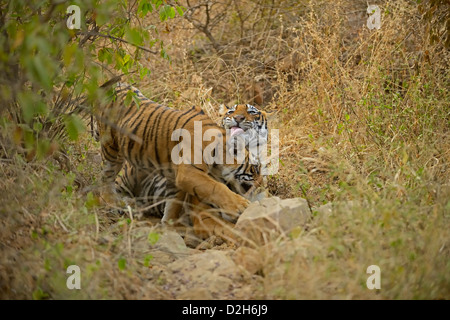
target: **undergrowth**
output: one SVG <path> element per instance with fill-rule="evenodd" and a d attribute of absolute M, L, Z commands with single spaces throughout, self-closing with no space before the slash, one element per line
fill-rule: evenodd
<path fill-rule="evenodd" d="M 142 64 L 152 72 L 136 85 L 151 99 L 178 109 L 199 104 L 216 120 L 219 104 L 252 103 L 277 114 L 269 125 L 280 132 L 279 172 L 268 179 L 268 190 L 280 198 L 305 197 L 316 208 L 328 204 L 334 208 L 330 215 L 315 209 L 313 221 L 308 229 L 288 239 L 268 244 L 258 250 L 263 266 L 256 277 L 245 280 L 254 293 L 246 298 L 281 299 L 446 299 L 450 298 L 449 229 L 450 208 L 449 163 L 449 55 L 444 38 L 436 40 L 434 19 L 428 20 L 425 9 L 410 1 L 381 1 L 381 29 L 369 30 L 366 26 L 366 1 L 266 1 L 218 2 L 208 13 L 200 6 L 171 25 L 149 19 L 148 23 L 167 30 L 160 35 L 171 61 L 159 59 L 142 59 Z M 155 234 L 159 232 L 150 221 L 136 221 L 131 214 L 115 215 L 99 205 L 93 192 L 100 175 L 99 145 L 86 131 L 77 141 L 65 141 L 63 154 L 31 160 L 22 154 L 8 150 L 9 143 L 2 143 L 0 210 L 2 217 L 0 236 L 0 297 L 4 299 L 114 298 L 125 299 L 175 299 L 163 288 L 166 280 L 153 266 L 159 266 L 157 259 L 134 248 L 133 229 L 146 228 Z M 82 290 L 67 291 L 66 270 L 73 263 L 83 268 Z M 381 290 L 368 290 L 366 268 L 377 264 L 381 270 Z M 14 141 L 14 128 L 6 123 L 1 126 L 3 141 Z M 201 29 L 209 14 L 212 22 Z"/>

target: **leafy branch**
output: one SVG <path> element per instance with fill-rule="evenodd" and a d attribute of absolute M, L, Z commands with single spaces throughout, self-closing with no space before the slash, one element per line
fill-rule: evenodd
<path fill-rule="evenodd" d="M 108 0 L 102 1 L 92 0 L 68 2 L 59 0 L 16 0 L 0 4 L 0 69 L 4 72 L 0 74 L 0 98 L 2 102 L 0 106 L 0 124 L 6 133 L 16 132 L 2 137 L 5 144 L 3 148 L 21 153 L 25 150 L 27 160 L 33 159 L 35 155 L 48 155 L 50 141 L 57 140 L 61 146 L 66 138 L 76 139 L 86 124 L 86 108 L 78 108 L 81 102 L 91 105 L 101 100 L 103 94 L 100 85 L 111 77 L 127 75 L 133 82 L 137 73 L 141 80 L 150 73 L 149 69 L 140 62 L 143 53 L 157 55 L 169 59 L 155 26 L 150 30 L 141 26 L 143 19 L 155 18 L 162 22 L 183 14 L 183 8 L 177 5 L 170 5 L 160 0 Z M 74 17 L 66 12 L 69 5 L 78 5 L 81 13 L 80 30 L 70 30 L 66 25 L 66 20 Z M 160 42 L 160 52 L 151 48 Z"/>

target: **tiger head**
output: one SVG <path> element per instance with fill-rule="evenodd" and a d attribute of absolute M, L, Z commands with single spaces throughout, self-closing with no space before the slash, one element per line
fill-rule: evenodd
<path fill-rule="evenodd" d="M 262 165 L 261 170 L 263 175 L 267 175 L 267 162 L 268 164 L 267 152 L 264 152 L 268 143 L 268 121 L 272 118 L 274 114 L 273 112 L 269 113 L 259 109 L 254 106 L 247 104 L 239 104 L 230 108 L 222 105 L 219 111 L 221 115 L 222 126 L 228 131 L 229 140 L 234 141 L 243 141 L 246 147 L 257 162 Z"/>
<path fill-rule="evenodd" d="M 222 117 L 222 124 L 225 129 L 230 130 L 230 136 L 242 135 L 246 142 L 253 141 L 256 139 L 262 142 L 267 142 L 268 133 L 267 120 L 268 114 L 264 111 L 260 110 L 254 106 L 247 104 L 238 104 L 230 108 L 222 105 L 219 112 Z"/>

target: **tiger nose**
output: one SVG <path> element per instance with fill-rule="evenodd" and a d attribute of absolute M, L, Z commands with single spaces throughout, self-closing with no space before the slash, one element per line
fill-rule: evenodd
<path fill-rule="evenodd" d="M 233 118 L 237 121 L 235 122 L 238 122 L 239 123 L 243 121 L 245 117 L 241 115 L 238 115 Z"/>

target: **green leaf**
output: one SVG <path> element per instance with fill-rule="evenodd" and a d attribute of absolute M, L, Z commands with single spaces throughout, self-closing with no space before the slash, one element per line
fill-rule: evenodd
<path fill-rule="evenodd" d="M 115 69 L 119 70 L 123 68 L 124 62 L 123 63 L 123 58 L 120 54 L 119 52 L 115 52 L 114 56 L 115 64 Z"/>
<path fill-rule="evenodd" d="M 155 245 L 158 241 L 160 237 L 160 235 L 159 234 L 154 232 L 150 232 L 148 236 L 148 240 L 151 245 Z"/>
<path fill-rule="evenodd" d="M 76 115 L 69 115 L 64 120 L 66 131 L 70 140 L 74 141 L 78 139 L 79 134 L 85 131 L 85 126 L 81 119 Z"/>
<path fill-rule="evenodd" d="M 128 27 L 128 28 L 125 29 L 125 40 L 126 40 L 132 44 L 140 46 L 143 44 L 143 37 L 138 29 Z"/>
<path fill-rule="evenodd" d="M 164 21 L 168 19 L 169 18 L 174 18 L 176 14 L 175 10 L 172 6 L 165 4 L 167 5 L 161 6 L 159 13 L 161 22 L 162 21 Z"/>
<path fill-rule="evenodd" d="M 113 53 L 111 49 L 109 48 L 103 48 L 99 50 L 98 54 L 98 58 L 100 62 L 105 62 L 105 61 L 109 64 L 111 64 L 113 60 Z"/>
<path fill-rule="evenodd" d="M 50 147 L 50 141 L 48 140 L 39 140 L 37 144 L 37 157 L 38 159 L 42 159 L 46 156 L 49 151 Z"/>
<path fill-rule="evenodd" d="M 24 136 L 25 147 L 27 150 L 31 150 L 34 148 L 35 144 L 35 137 L 34 133 L 30 130 L 25 129 Z"/>
<path fill-rule="evenodd" d="M 41 99 L 41 97 L 33 92 L 20 92 L 18 95 L 19 104 L 21 107 L 24 120 L 28 123 L 32 120 L 34 116 L 38 115 L 45 116 L 48 114 L 48 110 L 47 106 Z"/>
<path fill-rule="evenodd" d="M 160 54 L 163 59 L 170 60 L 170 58 L 165 49 L 163 47 L 160 52 Z"/>
<path fill-rule="evenodd" d="M 154 6 L 156 9 L 160 7 L 163 3 L 163 0 L 152 0 L 152 2 Z"/>
<path fill-rule="evenodd" d="M 146 255 L 144 258 L 144 265 L 145 267 L 149 267 L 150 265 L 151 260 L 154 258 L 153 255 Z"/>
<path fill-rule="evenodd" d="M 95 11 L 95 19 L 96 23 L 98 26 L 102 26 L 107 23 L 111 21 L 112 11 L 113 9 L 110 2 L 108 7 L 108 3 L 104 3 L 106 4 L 97 7 Z"/>
<path fill-rule="evenodd" d="M 75 54 L 78 48 L 77 44 L 75 43 L 71 44 L 70 44 L 64 47 L 63 54 L 63 61 L 65 66 L 67 67 L 73 62 Z"/>
<path fill-rule="evenodd" d="M 52 87 L 51 72 L 54 68 L 50 66 L 51 62 L 50 62 L 48 57 L 46 57 L 39 55 L 35 55 L 37 56 L 31 57 L 28 61 L 27 66 L 28 72 L 29 70 L 29 75 L 32 81 L 38 84 L 47 90 L 51 90 Z"/>
<path fill-rule="evenodd" d="M 126 264 L 127 262 L 125 258 L 121 258 L 118 260 L 118 264 L 119 270 L 123 270 L 122 271 L 126 269 Z"/>
<path fill-rule="evenodd" d="M 137 11 L 140 17 L 144 17 L 145 16 L 150 12 L 150 13 L 153 12 L 153 7 L 150 2 L 149 0 L 141 0 L 139 3 L 138 7 L 138 11 Z"/>
<path fill-rule="evenodd" d="M 100 205 L 100 202 L 98 198 L 94 196 L 92 192 L 90 192 L 87 194 L 87 198 L 85 202 L 85 206 L 87 209 L 91 209 L 95 207 Z"/>
<path fill-rule="evenodd" d="M 140 79 L 142 80 L 145 76 L 150 74 L 150 70 L 148 68 L 144 67 L 142 67 L 142 69 L 141 67 L 139 71 Z"/>
<path fill-rule="evenodd" d="M 137 94 L 130 90 L 131 91 L 128 91 L 124 102 L 126 106 L 128 106 L 134 101 L 137 105 L 139 108 L 139 104 L 140 100 L 137 98 Z"/>
<path fill-rule="evenodd" d="M 171 19 L 175 18 L 176 14 L 176 12 L 174 8 L 172 7 L 171 6 L 169 10 L 168 8 L 168 15 Z"/>
<path fill-rule="evenodd" d="M 180 6 L 176 6 L 176 9 L 179 15 L 179 16 L 183 16 L 184 14 L 184 7 Z"/>
<path fill-rule="evenodd" d="M 41 300 L 49 298 L 49 295 L 41 290 L 43 289 L 39 288 L 35 290 L 32 295 L 33 300 Z"/>

